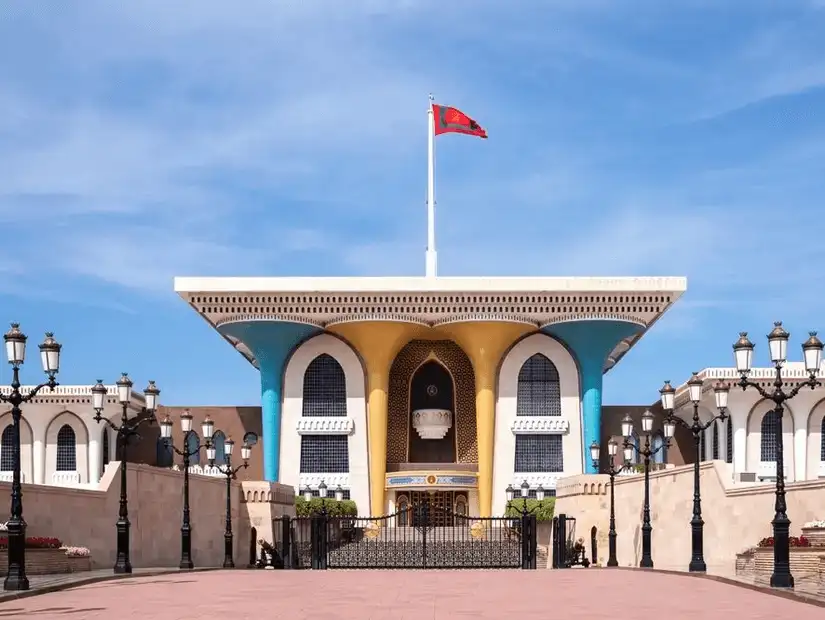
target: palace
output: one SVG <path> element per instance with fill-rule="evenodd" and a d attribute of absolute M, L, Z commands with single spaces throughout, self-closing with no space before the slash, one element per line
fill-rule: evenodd
<path fill-rule="evenodd" d="M 301 488 L 339 487 L 356 502 L 362 514 L 382 515 L 428 491 L 439 504 L 474 515 L 487 516 L 503 512 L 506 487 L 528 481 L 534 493 L 539 486 L 552 493 L 560 477 L 594 471 L 586 447 L 601 438 L 602 378 L 687 289 L 685 278 L 470 278 L 412 277 L 404 278 L 176 278 L 174 290 L 260 372 L 262 477 Z"/>

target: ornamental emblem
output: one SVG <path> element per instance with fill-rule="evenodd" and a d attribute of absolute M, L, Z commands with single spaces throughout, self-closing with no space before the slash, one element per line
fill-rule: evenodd
<path fill-rule="evenodd" d="M 437 483 L 437 479 L 435 475 L 428 475 L 426 479 L 426 483 L 429 485 L 433 485 Z"/>
<path fill-rule="evenodd" d="M 431 397 L 435 397 L 438 393 L 438 388 L 434 385 L 432 384 L 427 386 L 426 391 L 427 395 Z"/>

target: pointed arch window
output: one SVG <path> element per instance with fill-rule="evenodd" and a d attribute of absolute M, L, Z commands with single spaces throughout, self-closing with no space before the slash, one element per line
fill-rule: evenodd
<path fill-rule="evenodd" d="M 186 451 L 190 454 L 189 459 L 191 465 L 199 464 L 200 458 L 200 438 L 196 431 L 191 431 L 186 438 Z"/>
<path fill-rule="evenodd" d="M 699 451 L 699 458 L 700 462 L 707 460 L 707 443 L 706 438 L 707 432 L 701 432 L 699 436 L 700 440 Z"/>
<path fill-rule="evenodd" d="M 215 450 L 215 465 L 221 466 L 226 464 L 225 442 L 226 438 L 222 431 L 217 431 L 213 434 L 212 443 Z"/>
<path fill-rule="evenodd" d="M 516 415 L 521 416 L 561 416 L 561 408 L 560 382 L 557 367 L 544 355 L 538 353 L 527 359 L 519 371 L 517 387 L 517 400 Z"/>
<path fill-rule="evenodd" d="M 727 419 L 726 446 L 726 462 L 733 464 L 733 429 L 732 420 L 729 416 Z"/>
<path fill-rule="evenodd" d="M 2 433 L 2 437 L 0 440 L 0 471 L 7 472 L 13 471 L 14 467 L 14 446 L 13 427 L 11 423 L 5 427 Z"/>
<path fill-rule="evenodd" d="M 57 436 L 56 463 L 56 471 L 62 471 L 73 472 L 77 471 L 76 446 L 76 435 L 74 430 L 69 424 L 64 424 L 59 430 Z"/>
<path fill-rule="evenodd" d="M 720 450 L 719 425 L 718 420 L 713 422 L 712 429 L 712 460 L 719 460 Z"/>
<path fill-rule="evenodd" d="M 660 433 L 656 433 L 652 439 L 652 450 L 659 450 L 653 457 L 653 462 L 657 464 L 663 464 L 667 462 L 667 448 L 664 444 L 664 436 Z"/>
<path fill-rule="evenodd" d="M 328 354 L 321 354 L 310 363 L 304 375 L 302 410 L 302 416 L 334 417 L 347 415 L 346 402 L 346 383 L 343 369 L 337 360 Z"/>
<path fill-rule="evenodd" d="M 821 425 L 821 435 L 820 444 L 821 442 L 820 451 L 820 461 L 825 463 L 825 417 L 824 415 Z"/>
<path fill-rule="evenodd" d="M 174 462 L 172 445 L 170 439 L 159 437 L 156 443 L 156 462 L 158 467 L 169 468 L 173 466 Z"/>
<path fill-rule="evenodd" d="M 763 416 L 761 424 L 760 459 L 763 462 L 776 462 L 776 447 L 777 417 L 775 411 L 769 411 Z"/>

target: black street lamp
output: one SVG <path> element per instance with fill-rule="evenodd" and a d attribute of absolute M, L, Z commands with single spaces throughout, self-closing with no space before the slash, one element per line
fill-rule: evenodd
<path fill-rule="evenodd" d="M 632 449 L 628 447 L 624 447 L 624 463 L 618 468 L 615 467 L 614 458 L 618 452 L 618 442 L 611 438 L 608 442 L 608 453 L 610 457 L 609 468 L 605 473 L 609 476 L 610 482 L 610 513 L 608 538 L 609 544 L 609 555 L 606 567 L 618 567 L 616 546 L 617 536 L 615 522 L 614 489 L 614 485 L 615 477 L 630 466 L 630 461 L 632 457 Z M 594 469 L 599 470 L 600 448 L 598 442 L 594 441 L 590 447 L 590 453 Z"/>
<path fill-rule="evenodd" d="M 521 516 L 525 517 L 534 512 L 538 509 L 538 505 L 532 510 L 528 512 L 527 505 L 527 500 L 529 496 L 530 486 L 526 479 L 520 486 L 520 497 L 522 501 L 521 512 Z M 515 491 L 511 484 L 505 490 L 507 505 L 512 507 L 514 498 Z M 545 499 L 546 491 L 540 484 L 536 491 L 536 499 L 540 504 Z"/>
<path fill-rule="evenodd" d="M 19 371 L 25 360 L 26 345 L 27 337 L 20 331 L 18 323 L 11 323 L 11 329 L 4 336 L 8 364 L 12 365 L 13 375 L 9 395 L 0 394 L 0 401 L 10 404 L 12 408 L 13 464 L 10 517 L 7 523 L 8 549 L 8 569 L 4 584 L 4 591 L 21 591 L 29 589 L 29 582 L 25 570 L 25 551 L 26 525 L 23 514 L 21 475 L 21 450 L 20 423 L 22 414 L 21 405 L 30 401 L 46 386 L 52 391 L 58 384 L 55 378 L 59 371 L 61 345 L 56 342 L 51 332 L 47 332 L 43 343 L 39 345 L 43 369 L 49 379 L 24 394 L 20 392 Z"/>
<path fill-rule="evenodd" d="M 116 561 L 113 570 L 115 574 L 128 574 L 132 572 L 132 566 L 130 560 L 130 522 L 128 516 L 127 475 L 127 445 L 129 438 L 140 437 L 138 430 L 144 423 L 153 424 L 156 420 L 155 415 L 160 391 L 156 386 L 154 381 L 150 381 L 144 391 L 145 404 L 133 418 L 128 417 L 133 385 L 126 372 L 121 377 L 116 383 L 118 400 L 121 405 L 121 419 L 119 425 L 102 416 L 107 390 L 100 379 L 92 388 L 92 399 L 95 412 L 94 420 L 99 423 L 104 422 L 116 433 L 119 449 L 120 471 L 120 495 L 118 519 L 116 523 L 117 541 Z"/>
<path fill-rule="evenodd" d="M 641 448 L 631 441 L 633 430 L 633 421 L 628 413 L 622 421 L 622 433 L 625 439 L 623 444 L 626 458 L 632 451 L 644 458 L 644 495 L 642 533 L 642 555 L 639 567 L 644 568 L 653 568 L 653 564 L 651 552 L 651 540 L 652 526 L 650 520 L 649 474 L 650 464 L 650 459 L 660 451 L 670 446 L 670 440 L 673 436 L 675 429 L 675 423 L 671 420 L 665 420 L 663 424 L 664 441 L 658 447 L 652 448 L 650 441 L 654 417 L 650 411 L 646 411 L 641 415 L 642 431 L 645 435 L 645 446 Z"/>
<path fill-rule="evenodd" d="M 191 551 L 191 537 L 192 529 L 190 519 L 189 492 L 189 470 L 191 457 L 199 454 L 202 447 L 210 448 L 212 436 L 214 429 L 214 423 L 208 415 L 202 423 L 202 431 L 205 442 L 205 446 L 198 444 L 196 448 L 190 450 L 188 441 L 192 428 L 193 417 L 188 409 L 180 415 L 181 428 L 183 435 L 183 447 L 179 449 L 172 442 L 173 420 L 167 415 L 160 423 L 161 437 L 167 441 L 166 445 L 183 458 L 184 471 L 183 494 L 183 508 L 181 532 L 181 556 L 179 568 L 183 570 L 190 570 L 194 568 Z"/>
<path fill-rule="evenodd" d="M 822 385 L 817 379 L 822 360 L 823 343 L 817 338 L 816 332 L 809 332 L 809 338 L 802 345 L 805 369 L 809 376 L 807 380 L 798 384 L 787 393 L 783 389 L 782 368 L 787 359 L 787 346 L 790 335 L 782 326 L 782 322 L 776 322 L 773 329 L 767 337 L 769 346 L 770 357 L 775 369 L 774 390 L 765 390 L 759 384 L 748 379 L 751 368 L 754 346 L 748 339 L 747 332 L 741 332 L 739 340 L 733 345 L 736 368 L 741 377 L 738 384 L 744 392 L 747 388 L 754 388 L 762 398 L 774 402 L 775 426 L 775 460 L 776 464 L 775 491 L 775 515 L 772 522 L 774 543 L 774 561 L 773 572 L 770 579 L 770 586 L 778 588 L 794 588 L 794 582 L 789 563 L 790 549 L 789 532 L 791 523 L 787 515 L 784 475 L 783 415 L 785 402 L 795 397 L 806 386 L 812 390 Z"/>
<path fill-rule="evenodd" d="M 240 470 L 248 467 L 248 463 L 251 453 L 251 446 L 246 442 L 242 445 L 241 452 L 243 463 L 236 468 L 232 468 L 231 463 L 231 457 L 234 446 L 234 441 L 227 437 L 224 444 L 225 456 L 225 464 L 221 470 L 226 479 L 226 507 L 225 522 L 224 545 L 225 555 L 223 564 L 223 568 L 235 568 L 233 557 L 233 537 L 231 517 L 231 482 L 235 479 L 237 474 Z M 214 466 L 216 454 L 214 444 L 210 444 L 207 451 L 210 466 Z"/>
<path fill-rule="evenodd" d="M 680 418 L 674 416 L 675 398 L 676 389 L 666 380 L 664 386 L 660 389 L 661 403 L 668 420 L 678 423 L 689 430 L 693 435 L 695 451 L 694 466 L 694 484 L 692 517 L 690 522 L 691 528 L 691 559 L 689 563 L 689 572 L 706 572 L 707 569 L 703 554 L 703 522 L 701 508 L 700 465 L 702 459 L 701 450 L 701 436 L 708 428 L 718 420 L 725 423 L 728 397 L 730 389 L 728 385 L 720 380 L 713 387 L 718 415 L 712 416 L 710 420 L 703 424 L 700 420 L 699 413 L 699 404 L 702 398 L 703 380 L 699 378 L 697 373 L 693 373 L 691 379 L 687 382 L 690 401 L 693 405 L 693 417 L 690 423 Z"/>

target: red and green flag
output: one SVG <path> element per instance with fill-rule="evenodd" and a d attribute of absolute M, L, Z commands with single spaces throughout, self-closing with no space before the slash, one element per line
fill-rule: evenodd
<path fill-rule="evenodd" d="M 446 133 L 458 133 L 480 137 L 484 139 L 488 137 L 486 131 L 473 119 L 458 109 L 453 107 L 432 104 L 434 119 L 434 131 L 435 135 L 440 135 Z"/>

